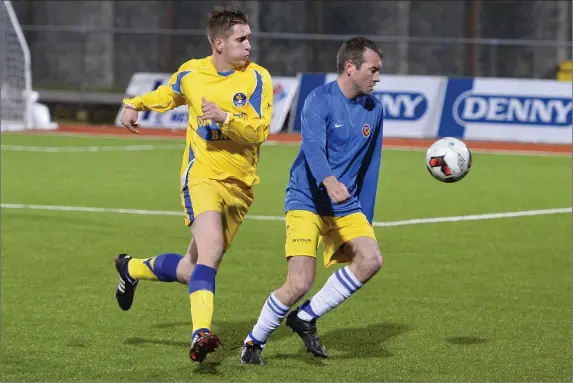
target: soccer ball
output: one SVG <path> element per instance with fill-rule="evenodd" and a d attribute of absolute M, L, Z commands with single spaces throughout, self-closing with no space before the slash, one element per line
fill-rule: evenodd
<path fill-rule="evenodd" d="M 470 169 L 472 164 L 472 157 L 469 149 L 464 142 L 456 138 L 450 137 L 445 137 L 434 142 L 429 148 L 426 154 L 426 165 L 429 172 L 434 178 L 442 182 L 449 183 L 457 182 L 466 176 Z"/>

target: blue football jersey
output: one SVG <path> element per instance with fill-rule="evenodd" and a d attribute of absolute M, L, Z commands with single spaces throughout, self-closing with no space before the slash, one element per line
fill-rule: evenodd
<path fill-rule="evenodd" d="M 362 96 L 354 100 L 348 99 L 341 91 L 337 81 L 333 81 L 313 90 L 305 101 L 302 112 L 302 143 L 298 154 L 290 170 L 290 179 L 286 191 L 285 212 L 291 210 L 307 210 L 323 216 L 342 216 L 362 211 L 371 223 L 373 218 L 381 156 L 383 128 L 383 109 L 381 103 L 374 96 Z M 334 204 L 330 199 L 322 182 L 327 176 L 334 176 L 346 186 L 351 196 L 349 200 L 341 204 Z"/>

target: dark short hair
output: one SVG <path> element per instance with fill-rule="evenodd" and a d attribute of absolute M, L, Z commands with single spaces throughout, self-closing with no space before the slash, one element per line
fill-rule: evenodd
<path fill-rule="evenodd" d="M 209 40 L 211 40 L 216 37 L 225 36 L 232 27 L 237 24 L 248 24 L 248 16 L 242 11 L 236 9 L 217 7 L 209 14 L 208 26 L 207 29 Z"/>
<path fill-rule="evenodd" d="M 383 59 L 383 52 L 371 39 L 359 36 L 346 40 L 340 47 L 337 54 L 337 70 L 339 74 L 343 73 L 346 61 L 350 60 L 359 69 L 364 61 L 364 53 L 367 48 L 375 52 Z"/>

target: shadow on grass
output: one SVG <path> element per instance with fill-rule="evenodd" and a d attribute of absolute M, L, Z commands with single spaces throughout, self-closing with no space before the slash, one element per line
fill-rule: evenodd
<path fill-rule="evenodd" d="M 240 351 L 243 341 L 256 322 L 256 318 L 252 320 L 232 321 L 217 321 L 213 323 L 213 330 L 220 338 L 223 344 L 219 351 L 208 356 L 205 362 L 196 365 L 192 372 L 196 373 L 210 375 L 219 375 L 218 368 L 225 359 L 235 359 L 239 365 Z M 147 345 L 159 345 L 170 346 L 181 350 L 175 351 L 184 355 L 188 353 L 191 342 L 191 326 L 189 321 L 179 321 L 159 324 L 153 327 L 163 330 L 158 332 L 158 334 L 165 335 L 168 329 L 178 327 L 189 327 L 189 339 L 186 340 L 149 337 L 132 337 L 124 339 L 124 344 L 136 346 Z M 291 334 L 283 325 L 274 332 L 272 339 L 276 340 L 291 336 Z"/>
<path fill-rule="evenodd" d="M 319 335 L 322 342 L 328 350 L 337 351 L 343 355 L 332 356 L 328 359 L 365 359 L 385 357 L 391 357 L 392 353 L 385 347 L 384 343 L 408 330 L 408 326 L 404 324 L 386 323 L 380 323 L 361 328 L 342 328 L 326 332 L 324 335 Z M 254 320 L 244 320 L 240 321 L 217 321 L 212 328 L 220 337 L 224 346 L 217 352 L 208 356 L 207 360 L 194 368 L 193 373 L 212 375 L 219 375 L 218 368 L 225 359 L 235 359 L 239 366 L 240 349 L 243 341 L 255 322 Z M 181 349 L 180 352 L 184 354 L 189 350 L 191 339 L 185 340 L 163 339 L 143 337 L 132 337 L 124 340 L 125 344 L 137 346 L 142 345 L 163 345 Z M 313 366 L 326 366 L 325 360 L 313 356 L 307 352 L 300 340 L 300 350 L 289 353 L 280 353 L 268 356 L 268 360 L 297 360 Z M 273 333 L 272 340 L 277 340 L 296 335 L 292 334 L 283 324 Z M 188 321 L 158 324 L 154 327 L 163 330 L 175 327 L 191 326 Z M 160 332 L 165 335 L 165 330 Z"/>
<path fill-rule="evenodd" d="M 319 335 L 320 339 L 328 351 L 335 351 L 342 352 L 342 355 L 332 356 L 332 352 L 328 359 L 365 359 L 385 357 L 391 357 L 392 353 L 387 350 L 384 343 L 393 338 L 408 330 L 408 326 L 403 324 L 387 323 L 380 323 L 361 328 L 342 328 L 326 332 L 321 336 L 319 328 Z M 302 344 L 298 353 L 280 353 L 268 359 L 282 359 L 293 358 L 298 359 L 312 365 L 324 365 L 323 360 L 315 357 L 308 353 Z"/>
<path fill-rule="evenodd" d="M 404 324 L 390 323 L 378 323 L 362 328 L 342 328 L 331 331 L 320 338 L 327 348 L 338 351 L 344 352 L 344 354 L 336 358 L 351 359 L 355 358 L 362 359 L 386 357 L 391 357 L 392 353 L 385 347 L 384 343 L 394 338 L 408 330 L 410 327 Z"/>

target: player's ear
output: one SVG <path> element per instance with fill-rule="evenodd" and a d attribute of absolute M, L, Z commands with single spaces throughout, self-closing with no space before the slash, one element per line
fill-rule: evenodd
<path fill-rule="evenodd" d="M 344 65 L 345 71 L 345 73 L 349 76 L 351 76 L 354 72 L 357 69 L 352 61 L 353 60 L 347 60 Z"/>
<path fill-rule="evenodd" d="M 222 39 L 218 37 L 213 37 L 212 40 L 212 45 L 217 52 L 220 53 L 222 52 L 224 44 L 223 39 Z"/>

